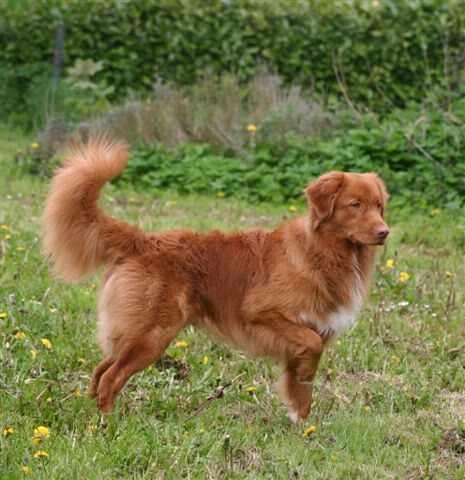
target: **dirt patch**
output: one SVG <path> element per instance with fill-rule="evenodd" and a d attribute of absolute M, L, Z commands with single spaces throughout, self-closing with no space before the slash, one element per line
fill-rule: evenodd
<path fill-rule="evenodd" d="M 187 378 L 191 372 L 191 368 L 185 361 L 173 358 L 173 357 L 166 355 L 156 362 L 155 366 L 158 370 L 162 371 L 166 370 L 171 369 L 175 371 L 175 379 L 181 380 Z"/>
<path fill-rule="evenodd" d="M 442 440 L 439 445 L 439 448 L 443 450 L 447 450 L 454 454 L 461 455 L 465 454 L 465 430 L 461 429 L 452 429 L 445 432 Z"/>
<path fill-rule="evenodd" d="M 401 388 L 405 386 L 404 380 L 401 376 L 397 376 L 375 373 L 377 372 L 360 372 L 356 373 L 343 373 L 337 376 L 337 380 L 353 384 L 365 383 L 369 381 L 377 381 L 382 382 L 389 385 L 397 388 Z"/>
<path fill-rule="evenodd" d="M 441 394 L 441 399 L 443 403 L 444 410 L 446 410 L 454 419 L 459 420 L 465 420 L 465 393 L 459 392 L 452 392 L 446 391 Z"/>

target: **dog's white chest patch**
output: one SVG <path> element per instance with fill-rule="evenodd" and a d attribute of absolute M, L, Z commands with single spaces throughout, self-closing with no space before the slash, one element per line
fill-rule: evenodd
<path fill-rule="evenodd" d="M 316 328 L 320 335 L 333 335 L 338 336 L 356 323 L 357 317 L 362 307 L 364 294 L 363 291 L 363 285 L 356 269 L 351 302 L 347 305 L 342 305 L 335 311 L 331 313 L 325 318 L 321 319 L 314 316 L 307 312 L 302 312 L 300 315 L 300 320 L 304 323 L 309 324 Z"/>
<path fill-rule="evenodd" d="M 318 322 L 317 329 L 323 334 L 332 333 L 337 336 L 341 334 L 349 328 L 355 325 L 357 318 L 362 306 L 363 297 L 361 292 L 357 288 L 353 293 L 351 305 L 347 306 L 342 306 L 338 308 L 339 309 L 329 315 L 326 322 Z"/>

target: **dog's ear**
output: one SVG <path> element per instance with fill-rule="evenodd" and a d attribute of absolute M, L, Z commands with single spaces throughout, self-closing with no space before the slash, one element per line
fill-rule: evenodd
<path fill-rule="evenodd" d="M 311 224 L 314 231 L 321 223 L 331 217 L 334 210 L 334 206 L 337 196 L 342 188 L 344 180 L 344 173 L 334 171 L 323 175 L 313 182 L 309 184 L 305 191 L 305 195 L 311 208 Z"/>

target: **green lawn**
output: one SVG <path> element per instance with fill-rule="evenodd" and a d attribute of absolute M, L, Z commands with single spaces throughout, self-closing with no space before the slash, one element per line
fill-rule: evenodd
<path fill-rule="evenodd" d="M 39 220 L 47 189 L 45 182 L 10 169 L 14 152 L 28 141 L 6 130 L 0 131 L 0 362 L 0 478 L 11 479 L 24 477 L 53 479 L 219 479 L 223 478 L 278 479 L 463 479 L 465 475 L 465 372 L 464 273 L 465 217 L 437 210 L 412 217 L 401 211 L 390 211 L 392 237 L 387 248 L 381 251 L 371 295 L 355 329 L 339 339 L 325 355 L 316 381 L 314 409 L 306 425 L 292 426 L 272 389 L 279 370 L 267 361 L 250 359 L 194 330 L 185 330 L 168 350 L 170 358 L 134 377 L 125 388 L 112 415 L 101 415 L 85 393 L 91 372 L 101 356 L 95 338 L 96 277 L 84 285 L 68 286 L 53 280 L 40 253 Z M 235 229 L 254 226 L 271 227 L 290 214 L 288 206 L 253 206 L 221 198 L 177 197 L 167 193 L 161 197 L 108 187 L 104 195 L 105 208 L 116 216 L 155 230 L 176 227 Z M 31 439 L 37 426 L 47 426 L 50 435 L 36 445 Z M 304 438 L 303 429 L 315 424 L 316 432 Z M 215 398 L 218 387 L 227 385 L 223 397 Z M 47 451 L 48 457 L 35 458 L 36 451 Z M 400 272 L 408 272 L 408 281 L 400 282 Z M 305 212 L 303 201 L 298 210 Z"/>

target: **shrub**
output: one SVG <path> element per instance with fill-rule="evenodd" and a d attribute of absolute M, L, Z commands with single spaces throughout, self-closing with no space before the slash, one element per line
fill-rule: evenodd
<path fill-rule="evenodd" d="M 71 97 L 65 97 L 61 111 L 68 119 L 61 118 L 50 119 L 40 135 L 40 143 L 51 153 L 56 152 L 74 134 L 76 122 L 70 121 L 74 118 L 88 117 L 88 121 L 77 123 L 77 130 L 84 134 L 102 132 L 113 138 L 123 139 L 129 143 L 160 143 L 169 148 L 191 143 L 209 144 L 216 150 L 245 156 L 252 145 L 263 143 L 286 143 L 286 137 L 290 134 L 306 137 L 328 137 L 345 128 L 356 125 L 359 119 L 345 106 L 330 109 L 314 96 L 304 95 L 299 87 L 291 87 L 284 85 L 278 76 L 262 72 L 241 86 L 236 77 L 229 75 L 216 79 L 207 77 L 192 87 L 186 88 L 157 84 L 153 94 L 145 100 L 130 99 L 121 106 L 110 108 L 106 99 L 104 86 L 89 80 L 68 79 L 65 85 L 80 86 L 77 92 L 73 89 Z M 259 125 L 253 135 L 247 130 L 247 125 Z M 76 103 L 76 107 L 70 109 L 70 100 Z M 99 116 L 95 115 L 102 109 L 107 111 Z M 85 96 L 80 102 L 78 94 Z"/>
<path fill-rule="evenodd" d="M 299 198 L 305 182 L 329 170 L 364 171 L 376 171 L 384 178 L 393 196 L 393 201 L 415 208 L 427 208 L 431 205 L 461 206 L 465 204 L 465 97 L 453 102 L 448 110 L 442 110 L 438 106 L 428 109 L 414 105 L 403 111 L 398 110 L 389 115 L 380 123 L 373 116 L 365 116 L 358 127 L 336 133 L 331 137 L 303 137 L 289 133 L 283 141 L 274 142 L 251 137 L 242 155 L 231 149 L 218 149 L 206 144 L 181 143 L 173 148 L 157 144 L 148 145 L 140 143 L 134 147 L 131 160 L 120 181 L 129 182 L 150 189 L 174 189 L 182 193 L 218 194 L 222 196 L 233 196 L 257 202 L 267 201 L 276 202 L 292 201 Z M 50 156 L 70 138 L 70 131 L 60 123 L 51 124 L 40 140 L 40 149 L 18 156 L 22 164 L 34 173 L 48 173 L 52 169 L 48 164 Z M 73 136 L 85 139 L 94 127 L 90 125 L 83 125 Z"/>
<path fill-rule="evenodd" d="M 47 65 L 43 63 L 33 63 L 21 64 L 14 67 L 7 64 L 3 64 L 0 59 L 0 120 L 3 121 L 7 120 L 13 124 L 23 126 L 27 128 L 40 128 L 43 124 L 43 119 L 46 118 L 49 109 L 51 68 Z"/>
<path fill-rule="evenodd" d="M 299 87 L 284 86 L 278 76 L 265 73 L 261 73 L 251 79 L 247 84 L 241 85 L 235 76 L 229 75 L 216 79 L 207 77 L 188 89 L 160 84 L 156 85 L 153 94 L 144 101 L 133 100 L 113 109 L 91 124 L 94 129 L 107 131 L 112 135 L 130 142 L 159 143 L 171 148 L 188 143 L 204 143 L 223 151 L 231 150 L 236 154 L 244 155 L 251 142 L 251 136 L 247 129 L 247 124 L 259 125 L 253 139 L 255 143 L 269 142 L 273 143 L 284 142 L 289 133 L 305 137 L 329 136 L 344 125 L 354 125 L 356 121 L 353 114 L 340 106 L 337 111 L 330 111 L 316 96 L 304 95 Z"/>
<path fill-rule="evenodd" d="M 250 150 L 246 158 L 240 159 L 216 153 L 208 145 L 187 145 L 172 151 L 158 145 L 137 147 L 120 181 L 129 182 L 153 189 L 171 188 L 183 193 L 203 193 L 238 197 L 253 201 L 283 202 L 298 199 L 307 181 L 329 170 L 342 170 L 355 172 L 376 171 L 384 178 L 393 197 L 393 202 L 412 208 L 424 209 L 434 205 L 445 205 L 449 207 L 458 207 L 465 204 L 465 136 L 463 127 L 465 123 L 465 99 L 455 102 L 453 112 L 424 111 L 419 107 L 404 112 L 398 111 L 388 116 L 382 124 L 377 124 L 369 120 L 361 126 L 333 139 L 301 139 L 297 137 L 288 137 L 285 145 L 263 143 Z"/>
<path fill-rule="evenodd" d="M 103 61 L 104 68 L 98 74 L 98 79 L 115 89 L 113 100 L 127 95 L 129 91 L 150 93 L 156 78 L 174 84 L 191 85 L 207 73 L 211 75 L 234 74 L 242 81 L 249 79 L 262 65 L 267 65 L 286 80 L 330 97 L 344 95 L 349 102 L 382 111 L 422 98 L 438 85 L 452 91 L 464 80 L 464 40 L 465 10 L 460 0 L 399 0 L 395 2 L 357 0 L 350 2 L 339 0 L 236 0 L 232 1 L 172 0 L 30 0 L 26 8 L 12 8 L 4 3 L 0 8 L 0 65 L 12 74 L 7 89 L 20 87 L 23 69 L 33 65 L 49 66 L 53 57 L 55 28 L 62 21 L 65 26 L 65 56 L 68 67 L 78 59 Z"/>
<path fill-rule="evenodd" d="M 68 69 L 68 75 L 62 84 L 67 91 L 62 97 L 61 114 L 68 120 L 80 121 L 84 118 L 91 118 L 102 114 L 110 108 L 109 97 L 113 91 L 113 87 L 108 86 L 102 81 L 96 81 L 96 76 L 103 68 L 103 63 L 90 60 L 82 60 L 78 59 L 72 67 Z"/>

